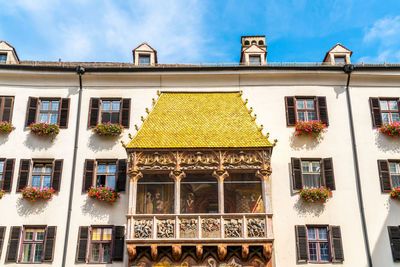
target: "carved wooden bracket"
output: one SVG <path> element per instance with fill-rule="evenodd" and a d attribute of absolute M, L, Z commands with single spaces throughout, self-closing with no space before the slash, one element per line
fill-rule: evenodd
<path fill-rule="evenodd" d="M 266 243 L 268 244 L 264 244 L 263 247 L 263 254 L 267 261 L 269 261 L 271 259 L 272 253 L 272 243 Z"/>
<path fill-rule="evenodd" d="M 222 261 L 226 258 L 227 254 L 227 245 L 219 244 L 218 247 L 218 257 L 220 261 Z"/>
<path fill-rule="evenodd" d="M 173 245 L 172 246 L 172 255 L 175 261 L 178 262 L 180 260 L 182 253 L 181 245 L 175 245 L 177 244 Z"/>
<path fill-rule="evenodd" d="M 212 175 L 214 177 L 220 182 L 222 182 L 227 178 L 229 177 L 229 173 L 227 171 L 223 172 L 225 171 L 214 171 Z"/>
<path fill-rule="evenodd" d="M 127 250 L 130 263 L 131 262 L 135 260 L 137 256 L 136 245 L 131 244 L 127 244 Z"/>
<path fill-rule="evenodd" d="M 134 171 L 136 172 L 132 172 L 128 174 L 130 178 L 130 179 L 132 182 L 136 182 L 140 179 L 143 178 L 143 174 L 140 172 Z"/>
<path fill-rule="evenodd" d="M 151 257 L 153 261 L 156 261 L 158 256 L 158 249 L 156 244 L 151 244 Z"/>
<path fill-rule="evenodd" d="M 186 177 L 186 174 L 184 172 L 180 171 L 171 171 L 169 175 L 169 177 L 177 182 L 181 181 L 182 179 Z"/>
<path fill-rule="evenodd" d="M 201 245 L 196 245 L 196 254 L 198 261 L 201 261 L 203 256 L 203 246 Z"/>
<path fill-rule="evenodd" d="M 247 260 L 249 253 L 249 245 L 246 244 L 242 244 L 242 250 L 241 254 L 242 258 L 244 261 Z"/>

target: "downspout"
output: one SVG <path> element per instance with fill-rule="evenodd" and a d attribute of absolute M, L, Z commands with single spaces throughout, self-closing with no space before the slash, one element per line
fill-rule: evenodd
<path fill-rule="evenodd" d="M 356 182 L 357 195 L 361 217 L 362 231 L 363 231 L 364 239 L 365 250 L 366 250 L 368 266 L 373 267 L 368 235 L 365 216 L 365 212 L 363 203 L 363 199 L 361 187 L 361 183 L 358 158 L 356 141 L 355 136 L 354 124 L 349 87 L 352 72 L 355 68 L 355 66 L 351 64 L 346 64 L 343 69 L 343 70 L 347 75 L 346 93 L 348 113 L 349 117 L 351 138 L 353 154 L 353 158 L 355 170 Z"/>
<path fill-rule="evenodd" d="M 76 67 L 76 72 L 79 77 L 79 89 L 78 104 L 75 135 L 74 146 L 74 150 L 72 166 L 72 170 L 70 186 L 70 192 L 68 204 L 68 209 L 65 234 L 63 254 L 62 263 L 62 267 L 66 267 L 66 262 L 69 233 L 72 209 L 73 194 L 75 177 L 76 166 L 78 147 L 79 129 L 81 109 L 82 93 L 82 76 L 85 72 L 85 69 L 81 66 Z"/>

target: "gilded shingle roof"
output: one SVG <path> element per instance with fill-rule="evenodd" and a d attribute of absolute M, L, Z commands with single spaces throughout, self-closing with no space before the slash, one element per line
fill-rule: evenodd
<path fill-rule="evenodd" d="M 204 93 L 182 92 L 164 92 L 160 96 L 155 105 L 136 135 L 127 146 L 127 148 L 210 148 L 235 148 L 268 147 L 272 146 L 266 137 L 261 132 L 243 101 L 239 92 L 219 93 L 210 92 Z"/>

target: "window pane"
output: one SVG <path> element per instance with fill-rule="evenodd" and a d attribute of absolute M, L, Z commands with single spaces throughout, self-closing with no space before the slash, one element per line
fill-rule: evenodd
<path fill-rule="evenodd" d="M 108 166 L 108 173 L 116 173 L 116 164 L 111 164 L 109 165 Z"/>
<path fill-rule="evenodd" d="M 92 242 L 91 247 L 91 262 L 99 262 L 100 260 L 100 244 L 93 244 Z"/>
<path fill-rule="evenodd" d="M 330 261 L 329 252 L 328 243 L 326 242 L 322 243 L 320 243 L 320 249 L 321 261 Z"/>
<path fill-rule="evenodd" d="M 305 107 L 305 100 L 303 99 L 298 99 L 296 100 L 297 108 L 298 109 L 304 109 Z"/>
<path fill-rule="evenodd" d="M 120 101 L 112 101 L 112 110 L 115 111 L 119 111 L 120 109 Z"/>
<path fill-rule="evenodd" d="M 52 101 L 51 104 L 51 110 L 54 111 L 58 111 L 59 109 L 59 101 Z"/>
<path fill-rule="evenodd" d="M 1 173 L 0 175 L 0 183 L 1 183 L 3 179 L 3 175 Z"/>
<path fill-rule="evenodd" d="M 310 261 L 318 261 L 317 250 L 317 244 L 315 243 L 309 243 L 309 255 Z"/>
<path fill-rule="evenodd" d="M 136 206 L 138 214 L 172 214 L 174 205 L 174 181 L 168 177 L 168 174 L 161 174 L 159 175 L 145 175 L 138 183 L 137 206 Z"/>
<path fill-rule="evenodd" d="M 112 122 L 111 121 L 111 113 L 109 112 L 102 112 L 102 123 Z"/>
<path fill-rule="evenodd" d="M 319 239 L 322 240 L 327 240 L 327 229 L 325 228 L 319 228 L 318 231 L 319 235 Z"/>
<path fill-rule="evenodd" d="M 315 228 L 309 228 L 307 229 L 308 233 L 308 239 L 311 240 L 315 240 L 316 238 L 316 232 Z"/>
<path fill-rule="evenodd" d="M 110 175 L 108 176 L 107 177 L 106 186 L 108 187 L 115 188 L 115 177 L 114 175 Z"/>
<path fill-rule="evenodd" d="M 310 172 L 310 162 L 308 161 L 302 161 L 302 172 Z"/>
<path fill-rule="evenodd" d="M 398 113 L 391 113 L 392 117 L 392 122 L 396 122 L 400 121 L 400 118 Z"/>
<path fill-rule="evenodd" d="M 32 229 L 26 229 L 25 232 L 25 236 L 24 240 L 29 241 L 29 240 L 33 240 L 33 236 L 34 230 Z"/>
<path fill-rule="evenodd" d="M 303 179 L 304 187 L 320 187 L 321 185 L 321 178 L 319 174 L 303 174 Z"/>
<path fill-rule="evenodd" d="M 49 188 L 51 187 L 51 176 L 43 176 L 43 181 L 42 188 L 46 187 Z"/>
<path fill-rule="evenodd" d="M 37 230 L 36 231 L 36 235 L 35 240 L 40 241 L 44 240 L 44 229 L 39 229 Z"/>
<path fill-rule="evenodd" d="M 139 64 L 142 65 L 149 65 L 150 63 L 150 56 L 148 55 L 139 55 Z"/>
<path fill-rule="evenodd" d="M 103 239 L 104 241 L 109 240 L 113 239 L 112 238 L 112 229 L 110 228 L 104 228 L 103 231 Z"/>
<path fill-rule="evenodd" d="M 314 109 L 314 100 L 312 99 L 308 99 L 306 100 L 307 108 L 308 109 Z"/>
<path fill-rule="evenodd" d="M 380 103 L 381 110 L 388 110 L 388 105 L 387 101 L 383 100 L 381 100 Z"/>
<path fill-rule="evenodd" d="M 106 169 L 107 165 L 105 164 L 99 164 L 97 168 L 97 172 L 100 173 L 106 173 Z"/>
<path fill-rule="evenodd" d="M 393 162 L 389 162 L 390 172 L 391 174 L 395 174 L 398 173 L 397 166 L 396 167 L 397 163 Z"/>
<path fill-rule="evenodd" d="M 7 58 L 7 54 L 0 54 L 0 63 L 6 63 Z"/>
<path fill-rule="evenodd" d="M 0 161 L 0 172 L 3 173 L 4 167 L 4 161 Z"/>
<path fill-rule="evenodd" d="M 316 114 L 317 113 L 308 111 L 307 113 L 308 117 L 307 115 L 308 119 L 308 121 L 316 120 Z"/>
<path fill-rule="evenodd" d="M 111 123 L 119 123 L 119 119 L 120 115 L 119 112 L 114 112 L 112 113 L 111 114 Z"/>
<path fill-rule="evenodd" d="M 110 262 L 111 260 L 111 245 L 109 244 L 103 244 L 103 260 L 101 261 L 106 262 Z"/>
<path fill-rule="evenodd" d="M 260 65 L 261 61 L 261 57 L 259 56 L 249 56 L 249 61 L 250 65 Z"/>
<path fill-rule="evenodd" d="M 47 111 L 49 110 L 50 102 L 51 101 L 42 101 L 41 104 L 41 110 L 43 111 Z"/>
<path fill-rule="evenodd" d="M 389 114 L 391 113 L 381 113 L 382 117 L 382 123 L 387 124 L 391 123 L 390 122 Z"/>
<path fill-rule="evenodd" d="M 41 113 L 40 116 L 39 121 L 42 122 L 48 122 L 48 118 L 49 114 L 47 113 L 43 113 L 45 114 Z"/>
<path fill-rule="evenodd" d="M 314 172 L 318 172 L 319 174 L 320 170 L 320 162 L 314 162 L 316 161 L 312 162 L 312 171 Z"/>
<path fill-rule="evenodd" d="M 389 104 L 390 110 L 398 110 L 398 106 L 397 101 L 389 101 Z"/>
<path fill-rule="evenodd" d="M 50 113 L 50 118 L 49 123 L 52 124 L 57 124 L 58 120 L 58 114 L 56 113 L 52 113 L 51 115 Z"/>
<path fill-rule="evenodd" d="M 97 175 L 97 181 L 96 185 L 99 186 L 105 186 L 106 184 L 106 175 Z"/>
<path fill-rule="evenodd" d="M 32 186 L 35 187 L 40 187 L 40 176 L 39 176 L 36 175 L 32 176 Z"/>
<path fill-rule="evenodd" d="M 92 233 L 92 240 L 96 240 L 97 241 L 101 240 L 101 228 L 93 228 Z"/>
<path fill-rule="evenodd" d="M 34 257 L 33 262 L 41 262 L 42 260 L 43 248 L 43 244 L 36 244 L 35 247 Z"/>
<path fill-rule="evenodd" d="M 400 187 L 400 175 L 391 175 L 392 183 L 392 187 L 395 188 Z"/>
<path fill-rule="evenodd" d="M 52 165 L 47 164 L 46 166 L 45 164 L 44 173 L 52 173 Z"/>
<path fill-rule="evenodd" d="M 22 261 L 25 262 L 29 262 L 31 258 L 32 252 L 32 245 L 30 244 L 24 244 L 23 246 L 23 250 Z"/>
<path fill-rule="evenodd" d="M 110 101 L 102 101 L 102 109 L 103 111 L 107 111 L 111 110 L 111 105 Z"/>
<path fill-rule="evenodd" d="M 44 166 L 41 164 L 35 164 L 33 168 L 33 172 L 36 173 L 42 173 L 42 170 Z"/>
<path fill-rule="evenodd" d="M 335 57 L 335 64 L 344 64 L 345 62 L 345 57 Z"/>
<path fill-rule="evenodd" d="M 306 112 L 304 111 L 299 111 L 297 112 L 298 120 L 299 121 L 306 121 L 306 115 L 305 117 Z"/>

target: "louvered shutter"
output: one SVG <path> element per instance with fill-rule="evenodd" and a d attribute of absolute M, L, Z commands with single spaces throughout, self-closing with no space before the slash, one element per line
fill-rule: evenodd
<path fill-rule="evenodd" d="M 303 185 L 302 178 L 301 164 L 301 160 L 297 158 L 291 158 L 292 176 L 293 190 L 298 190 L 302 189 Z"/>
<path fill-rule="evenodd" d="M 380 176 L 381 188 L 382 192 L 389 192 L 392 190 L 391 185 L 390 179 L 389 164 L 387 160 L 378 160 L 379 178 Z"/>
<path fill-rule="evenodd" d="M 122 99 L 122 104 L 121 117 L 120 122 L 125 128 L 129 128 L 130 120 L 130 115 L 131 99 L 127 98 L 123 98 L 125 99 Z"/>
<path fill-rule="evenodd" d="M 13 97 L 4 97 L 3 100 L 4 101 L 2 117 L 2 121 L 6 121 L 11 122 L 12 118 L 13 101 Z M 1 107 L 1 103 L 0 105 Z"/>
<path fill-rule="evenodd" d="M 88 244 L 89 236 L 89 227 L 84 226 L 80 226 L 79 229 L 78 240 L 77 244 L 76 261 L 78 263 L 85 263 L 86 261 L 86 257 Z"/>
<path fill-rule="evenodd" d="M 52 262 L 53 260 L 54 249 L 56 236 L 56 226 L 49 226 L 51 227 L 47 227 L 47 231 L 46 235 L 44 251 L 43 252 L 43 261 L 48 262 Z"/>
<path fill-rule="evenodd" d="M 389 236 L 392 253 L 393 259 L 396 262 L 400 262 L 400 227 L 396 226 L 388 226 Z"/>
<path fill-rule="evenodd" d="M 325 181 L 325 185 L 326 187 L 332 189 L 330 190 L 335 190 L 335 182 L 334 175 L 332 158 L 327 158 L 323 159 L 323 168 Z"/>
<path fill-rule="evenodd" d="M 127 177 L 126 170 L 126 160 L 124 159 L 119 159 L 117 163 L 118 176 L 116 186 L 117 191 L 119 192 L 123 192 L 125 191 L 126 181 L 126 175 Z"/>
<path fill-rule="evenodd" d="M 1 226 L 0 229 L 0 257 L 2 253 L 2 251 L 4 240 L 6 228 L 5 226 Z"/>
<path fill-rule="evenodd" d="M 97 126 L 98 122 L 99 115 L 100 109 L 100 99 L 98 98 L 91 98 L 90 101 L 89 117 L 88 124 L 89 127 L 93 127 Z"/>
<path fill-rule="evenodd" d="M 295 97 L 285 97 L 286 112 L 287 124 L 288 126 L 292 126 L 296 124 L 297 120 L 295 104 Z"/>
<path fill-rule="evenodd" d="M 336 263 L 341 262 L 343 262 L 344 258 L 343 248 L 342 244 L 341 231 L 339 226 L 330 226 L 331 247 L 332 255 L 332 262 Z"/>
<path fill-rule="evenodd" d="M 326 97 L 317 97 L 318 109 L 319 116 L 319 120 L 321 121 L 328 126 L 329 124 L 328 116 L 327 105 Z"/>
<path fill-rule="evenodd" d="M 52 184 L 51 186 L 54 190 L 58 192 L 60 189 L 61 179 L 62 175 L 63 159 L 59 159 L 61 160 L 55 160 L 53 166 Z"/>
<path fill-rule="evenodd" d="M 382 125 L 382 120 L 380 107 L 379 98 L 372 98 L 371 96 L 370 101 L 370 105 L 372 117 L 373 126 L 376 127 L 381 127 Z"/>
<path fill-rule="evenodd" d="M 13 176 L 14 173 L 15 159 L 7 159 L 5 162 L 4 174 L 3 179 L 3 190 L 7 192 L 11 192 Z"/>
<path fill-rule="evenodd" d="M 123 261 L 124 249 L 124 245 L 125 227 L 123 226 L 115 226 L 114 231 L 114 235 L 113 254 L 113 261 Z"/>
<path fill-rule="evenodd" d="M 308 261 L 308 247 L 307 234 L 307 230 L 306 226 L 302 225 L 297 225 L 295 226 L 296 238 L 297 258 L 297 262 L 300 263 L 304 263 Z"/>
<path fill-rule="evenodd" d="M 17 192 L 21 191 L 26 185 L 27 187 L 29 177 L 29 173 L 30 169 L 31 161 L 30 159 L 21 159 L 20 164 L 19 174 L 17 188 Z"/>
<path fill-rule="evenodd" d="M 93 160 L 86 159 L 85 163 L 84 172 L 83 186 L 82 191 L 85 193 L 93 184 L 94 169 L 95 165 L 95 161 Z"/>
<path fill-rule="evenodd" d="M 36 116 L 38 104 L 38 98 L 30 97 L 29 96 L 28 105 L 27 113 L 26 124 L 24 125 L 28 126 L 36 121 Z"/>
<path fill-rule="evenodd" d="M 19 226 L 12 226 L 10 230 L 10 236 L 8 245 L 6 258 L 6 262 L 17 262 L 18 254 L 19 242 L 20 244 L 21 227 Z"/>
<path fill-rule="evenodd" d="M 59 127 L 62 128 L 66 128 L 68 127 L 69 111 L 70 103 L 70 99 L 68 98 L 62 98 L 61 101 L 61 107 L 59 113 Z"/>

